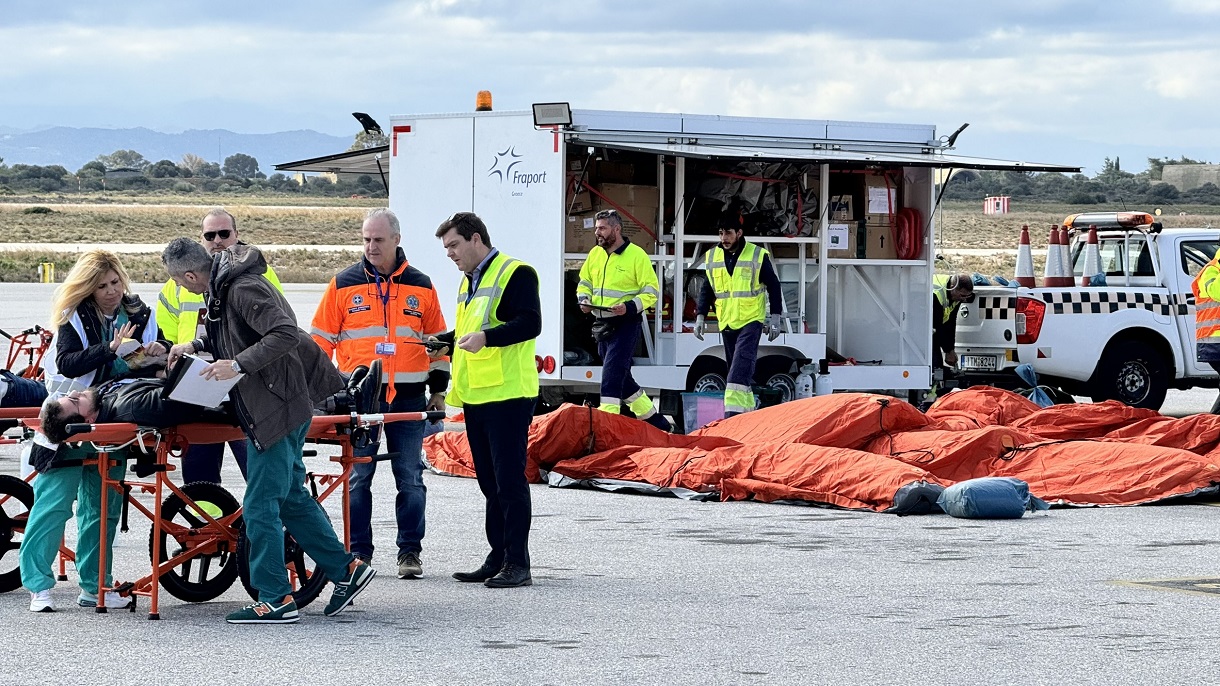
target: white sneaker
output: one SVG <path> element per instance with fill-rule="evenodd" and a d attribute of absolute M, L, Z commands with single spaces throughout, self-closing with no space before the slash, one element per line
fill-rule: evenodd
<path fill-rule="evenodd" d="M 30 612 L 55 612 L 50 590 L 49 589 L 31 593 Z"/>
<path fill-rule="evenodd" d="M 107 591 L 105 594 L 105 607 L 108 609 L 122 609 L 126 608 L 134 602 L 134 597 L 130 596 L 125 597 L 113 591 Z M 82 591 L 78 597 L 78 604 L 82 607 L 97 607 L 97 596 L 84 591 Z"/>

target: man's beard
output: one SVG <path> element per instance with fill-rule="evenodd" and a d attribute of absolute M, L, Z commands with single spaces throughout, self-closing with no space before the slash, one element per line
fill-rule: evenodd
<path fill-rule="evenodd" d="M 84 418 L 90 421 L 95 420 L 100 410 L 100 396 L 97 389 L 91 387 L 85 390 L 82 394 L 83 397 L 87 397 L 91 408 L 91 412 L 92 416 L 84 415 Z"/>

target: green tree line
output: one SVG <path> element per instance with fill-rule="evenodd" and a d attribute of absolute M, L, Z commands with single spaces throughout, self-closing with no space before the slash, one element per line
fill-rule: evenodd
<path fill-rule="evenodd" d="M 1006 171 L 982 171 L 960 170 L 951 177 L 944 190 L 944 198 L 954 200 L 980 200 L 989 196 L 1007 196 L 1033 202 L 1060 203 L 1084 205 L 1124 203 L 1128 206 L 1147 204 L 1197 204 L 1220 205 L 1220 188 L 1210 182 L 1184 192 L 1162 180 L 1163 169 L 1166 165 L 1207 163 L 1183 157 L 1177 160 L 1166 158 L 1148 158 L 1148 169 L 1138 173 L 1122 171 L 1119 159 L 1105 158 L 1101 171 L 1092 177 L 1081 174 L 1041 173 Z"/>
<path fill-rule="evenodd" d="M 335 181 L 326 176 L 307 176 L 303 183 L 280 172 L 268 176 L 260 171 L 257 159 L 244 153 L 236 153 L 225 158 L 222 163 L 210 162 L 194 154 L 186 154 L 177 162 L 166 159 L 151 162 L 135 150 L 118 150 L 110 154 L 102 155 L 72 172 L 60 165 L 5 164 L 0 157 L 0 196 L 33 193 L 52 193 L 63 194 L 117 191 L 154 192 L 178 194 L 229 192 L 286 193 L 311 195 L 385 197 L 385 189 L 380 178 L 364 175 Z"/>

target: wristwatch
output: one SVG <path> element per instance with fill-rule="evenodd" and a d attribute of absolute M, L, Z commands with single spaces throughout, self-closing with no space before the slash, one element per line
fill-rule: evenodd
<path fill-rule="evenodd" d="M 239 374 L 243 373 L 240 366 L 236 359 L 231 361 L 232 370 L 236 373 Z"/>

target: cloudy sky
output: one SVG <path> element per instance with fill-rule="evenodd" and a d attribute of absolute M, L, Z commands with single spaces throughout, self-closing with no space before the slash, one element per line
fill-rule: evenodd
<path fill-rule="evenodd" d="M 169 132 L 195 128 L 224 128 L 249 134 L 306 128 L 343 136 L 360 130 L 349 113 L 364 110 L 387 126 L 390 115 L 472 109 L 475 91 L 491 89 L 497 109 L 525 109 L 534 101 L 570 101 L 574 107 L 935 124 L 942 135 L 969 121 L 956 147 L 963 154 L 1075 164 L 1095 173 L 1105 156 L 1120 156 L 1123 168 L 1138 172 L 1152 155 L 1220 161 L 1220 0 L 835 1 L 603 0 L 302 0 L 287 3 L 167 0 L 1 0 L 0 5 L 0 133 L 56 126 L 146 127 Z"/>

